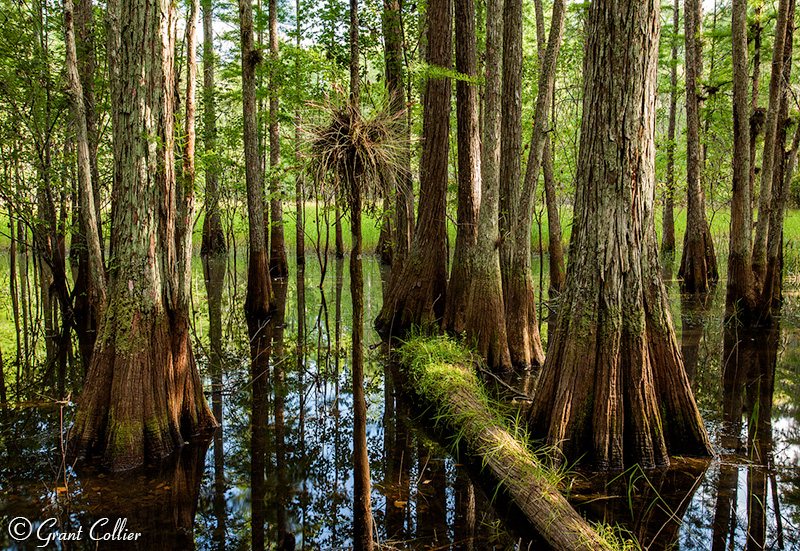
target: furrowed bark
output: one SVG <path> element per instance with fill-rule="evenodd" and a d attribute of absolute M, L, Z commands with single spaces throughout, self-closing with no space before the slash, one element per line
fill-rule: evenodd
<path fill-rule="evenodd" d="M 420 212 L 413 241 L 408 257 L 400 270 L 393 270 L 388 292 L 381 311 L 375 322 L 375 328 L 384 339 L 401 338 L 414 325 L 430 328 L 439 325 L 444 312 L 447 277 L 446 270 L 447 251 L 445 226 L 449 139 L 449 124 L 451 89 L 450 78 L 430 76 L 427 81 L 423 107 L 423 148 L 421 166 Z M 452 20 L 449 0 L 433 0 L 428 8 L 428 60 L 431 65 L 449 69 L 452 62 Z"/>
<path fill-rule="evenodd" d="M 658 43 L 660 25 L 658 0 L 646 2 L 595 2 L 590 7 L 582 121 L 573 235 L 566 285 L 556 329 L 552 335 L 529 422 L 532 437 L 562 450 L 564 460 L 571 462 L 581 458 L 600 469 L 618 468 L 638 462 L 645 468 L 668 464 L 668 453 L 711 454 L 710 445 L 682 365 L 659 265 L 654 216 L 655 164 L 655 93 Z"/>
<path fill-rule="evenodd" d="M 753 269 L 758 279 L 762 280 L 765 274 L 767 259 L 767 240 L 772 202 L 772 190 L 774 167 L 774 160 L 778 128 L 781 90 L 784 86 L 782 81 L 783 63 L 783 55 L 787 30 L 790 0 L 780 0 L 778 7 L 772 58 L 772 67 L 769 88 L 769 102 L 765 125 L 764 148 L 762 158 L 760 193 L 757 224 L 755 228 L 752 259 Z"/>
<path fill-rule="evenodd" d="M 109 3 L 108 36 L 118 49 L 118 63 L 114 64 L 111 92 L 115 151 L 114 228 L 111 240 L 116 262 L 109 280 L 107 306 L 74 423 L 69 435 L 69 454 L 80 458 L 98 454 L 113 471 L 136 467 L 148 460 L 164 457 L 183 444 L 187 438 L 217 426 L 204 397 L 189 338 L 188 299 L 180 283 L 184 279 L 176 248 L 176 217 L 173 96 L 174 6 L 165 0 L 116 0 Z M 123 30 L 116 26 L 119 21 L 131 22 Z"/>
<path fill-rule="evenodd" d="M 467 338 L 494 371 L 504 371 L 511 368 L 511 359 L 508 347 L 498 245 L 500 236 L 498 223 L 500 186 L 499 179 L 500 155 L 501 75 L 502 0 L 491 0 L 487 3 L 485 78 L 485 107 L 483 115 L 483 136 L 481 166 L 482 193 L 476 247 L 466 315 L 466 330 Z"/>
<path fill-rule="evenodd" d="M 466 329 L 466 314 L 472 268 L 478 235 L 478 221 L 481 198 L 480 134 L 477 83 L 459 79 L 456 84 L 458 169 L 458 195 L 457 232 L 442 329 L 458 334 Z M 455 19 L 456 71 L 472 79 L 477 79 L 477 60 L 475 30 L 475 11 L 474 0 L 455 0 Z"/>

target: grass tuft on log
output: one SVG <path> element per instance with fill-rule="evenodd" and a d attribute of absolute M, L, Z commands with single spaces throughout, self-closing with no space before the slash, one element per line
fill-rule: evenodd
<path fill-rule="evenodd" d="M 521 426 L 502 413 L 489 397 L 471 367 L 479 359 L 450 337 L 412 335 L 397 351 L 399 360 L 408 377 L 409 390 L 434 410 L 434 422 L 444 426 L 455 435 L 451 448 L 456 452 L 474 454 L 480 458 L 483 468 L 489 470 L 502 487 L 513 499 L 542 537 L 554 550 L 603 550 L 636 549 L 639 545 L 621 530 L 611 527 L 594 528 L 576 512 L 558 490 L 565 477 L 565 471 L 551 469 L 536 456 L 547 451 L 533 452 L 527 445 L 527 434 Z"/>

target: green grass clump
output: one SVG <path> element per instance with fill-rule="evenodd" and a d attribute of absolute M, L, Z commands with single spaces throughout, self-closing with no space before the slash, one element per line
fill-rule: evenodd
<path fill-rule="evenodd" d="M 630 531 L 619 525 L 612 525 L 601 522 L 594 522 L 590 524 L 598 535 L 610 548 L 621 551 L 641 551 L 642 547 L 635 537 Z"/>
<path fill-rule="evenodd" d="M 476 451 L 486 464 L 487 453 L 513 454 L 518 465 L 530 465 L 534 468 L 530 475 L 545 479 L 555 487 L 562 483 L 566 470 L 547 468 L 539 458 L 549 451 L 545 449 L 534 452 L 528 445 L 528 436 L 523 420 L 503 413 L 501 405 L 491 399 L 472 367 L 480 360 L 469 350 L 449 336 L 432 336 L 413 335 L 398 351 L 399 359 L 409 378 L 410 385 L 421 398 L 435 408 L 434 423 L 446 425 L 456 433 L 451 443 L 452 452 L 458 453 L 459 444 L 465 437 L 472 442 L 483 442 Z M 502 440 L 501 449 L 493 449 L 497 442 L 484 441 L 484 431 L 491 427 L 496 427 L 508 434 Z M 468 393 L 477 403 L 476 407 L 468 407 L 451 399 L 455 393 Z"/>

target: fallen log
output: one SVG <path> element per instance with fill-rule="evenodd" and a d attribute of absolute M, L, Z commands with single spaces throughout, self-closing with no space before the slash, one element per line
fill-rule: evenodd
<path fill-rule="evenodd" d="M 443 424 L 458 437 L 454 444 L 460 453 L 465 452 L 476 455 L 526 516 L 542 538 L 556 551 L 593 551 L 614 549 L 613 545 L 597 533 L 573 508 L 557 489 L 555 475 L 539 462 L 530 450 L 512 435 L 504 418 L 491 404 L 487 395 L 475 374 L 468 366 L 472 364 L 469 353 L 447 337 L 420 337 L 409 340 L 399 350 L 400 361 L 407 377 L 407 387 L 415 396 L 435 410 L 437 424 Z"/>

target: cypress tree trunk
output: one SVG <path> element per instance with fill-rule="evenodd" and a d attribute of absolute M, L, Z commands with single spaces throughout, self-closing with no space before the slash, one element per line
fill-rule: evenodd
<path fill-rule="evenodd" d="M 91 174 L 93 201 L 97 223 L 98 238 L 101 246 L 104 242 L 101 223 L 100 176 L 97 161 L 97 154 L 99 139 L 97 125 L 96 102 L 94 90 L 94 82 L 97 63 L 95 49 L 95 33 L 93 15 L 93 4 L 91 0 L 79 0 L 74 8 L 74 26 L 78 72 L 81 84 L 86 120 L 89 164 Z"/>
<path fill-rule="evenodd" d="M 757 137 L 763 128 L 765 110 L 758 107 L 761 54 L 761 35 L 763 28 L 761 21 L 762 6 L 760 2 L 756 2 L 754 11 L 753 34 L 753 68 L 751 94 L 751 111 L 752 115 L 750 131 L 750 172 L 749 183 L 751 200 L 754 196 L 754 188 L 756 173 L 756 155 L 757 151 L 756 142 Z M 752 211 L 753 205 L 750 206 Z"/>
<path fill-rule="evenodd" d="M 443 323 L 443 329 L 459 334 L 465 330 L 472 266 L 478 235 L 478 221 L 481 198 L 480 134 L 477 83 L 459 79 L 456 84 L 458 168 L 458 195 L 457 232 Z M 472 0 L 455 0 L 455 19 L 456 71 L 473 79 L 477 78 L 477 61 L 475 27 L 475 6 Z"/>
<path fill-rule="evenodd" d="M 675 249 L 674 208 L 675 176 L 674 177 L 675 153 L 676 114 L 677 108 L 677 73 L 678 51 L 678 40 L 680 13 L 679 0 L 675 0 L 673 6 L 673 30 L 671 50 L 671 60 L 669 114 L 667 148 L 667 178 L 664 209 L 662 219 L 662 236 L 661 251 L 671 254 Z"/>
<path fill-rule="evenodd" d="M 753 269 L 758 280 L 762 282 L 766 271 L 767 255 L 767 239 L 772 201 L 772 193 L 775 151 L 777 143 L 781 89 L 785 86 L 782 81 L 783 59 L 789 12 L 790 0 L 781 0 L 779 4 L 776 22 L 772 61 L 772 68 L 769 86 L 769 103 L 767 112 L 762 161 L 761 179 L 758 216 L 754 237 L 752 259 Z"/>
<path fill-rule="evenodd" d="M 215 55 L 213 47 L 213 2 L 209 0 L 202 0 L 204 42 L 203 43 L 203 105 L 204 147 L 206 155 L 216 152 L 217 142 L 215 76 Z M 201 254 L 204 258 L 208 256 L 224 255 L 227 251 L 224 232 L 222 228 L 219 206 L 219 194 L 218 167 L 216 161 L 210 161 L 205 168 L 205 194 L 204 199 L 205 213 L 202 236 Z"/>
<path fill-rule="evenodd" d="M 508 347 L 498 245 L 499 241 L 499 196 L 501 85 L 501 65 L 502 15 L 503 9 L 502 0 L 489 0 L 486 9 L 485 109 L 483 116 L 483 136 L 481 166 L 482 193 L 478 224 L 478 232 L 466 316 L 466 329 L 467 337 L 493 370 L 502 371 L 511 368 L 511 359 Z"/>
<path fill-rule="evenodd" d="M 298 266 L 305 266 L 305 216 L 304 205 L 305 201 L 304 178 L 303 174 L 297 174 L 295 182 L 296 232 L 296 260 Z M 301 21 L 301 0 L 296 0 L 295 5 L 296 29 L 296 47 L 298 54 L 295 60 L 295 78 L 298 88 L 300 85 L 300 67 L 301 57 L 299 54 L 301 47 L 302 28 Z M 300 144 L 300 126 L 295 124 L 295 143 Z M 295 111 L 295 119 L 300 120 L 300 111 L 298 106 Z M 298 98 L 302 97 L 301 89 L 297 89 Z"/>
<path fill-rule="evenodd" d="M 582 457 L 602 470 L 638 462 L 645 468 L 668 464 L 668 453 L 710 455 L 710 445 L 684 370 L 672 323 L 658 259 L 654 212 L 654 140 L 657 55 L 660 25 L 658 0 L 626 2 L 596 1 L 590 6 L 586 50 L 584 96 L 572 247 L 562 305 L 529 420 L 532 438 L 541 438 L 562 450 L 568 463 Z"/>
<path fill-rule="evenodd" d="M 269 113 L 270 167 L 270 253 L 269 266 L 271 277 L 284 278 L 288 275 L 288 263 L 285 244 L 283 223 L 282 196 L 279 186 L 278 166 L 280 161 L 279 108 L 279 97 L 277 80 L 278 48 L 277 9 L 277 0 L 269 0 L 269 30 L 270 52 L 270 90 Z"/>
<path fill-rule="evenodd" d="M 500 230 L 501 236 L 500 259 L 506 319 L 506 328 L 512 363 L 518 366 L 540 365 L 545 360 L 536 320 L 534 284 L 530 270 L 530 234 L 531 220 L 522 201 L 521 181 L 522 129 L 521 106 L 522 68 L 522 0 L 505 0 L 503 10 L 503 80 L 500 173 Z"/>
<path fill-rule="evenodd" d="M 261 55 L 254 44 L 252 5 L 250 0 L 239 0 L 239 12 L 242 47 L 243 137 L 244 143 L 249 231 L 249 258 L 247 291 L 244 308 L 251 337 L 258 333 L 271 316 L 272 302 L 272 292 L 269 271 L 264 221 L 263 195 L 261 187 L 260 166 L 258 151 L 257 122 L 257 110 L 255 92 L 255 66 L 262 61 Z"/>
<path fill-rule="evenodd" d="M 163 0 L 117 0 L 109 4 L 108 36 L 119 45 L 111 83 L 115 154 L 114 229 L 111 240 L 116 262 L 108 285 L 108 301 L 76 417 L 69 436 L 69 451 L 80 458 L 98 452 L 111 469 L 124 469 L 142 465 L 147 458 L 165 457 L 192 435 L 216 426 L 204 397 L 189 338 L 188 295 L 179 283 L 185 276 L 177 259 L 173 113 L 173 67 L 174 35 L 168 26 L 174 17 L 174 6 Z M 122 21 L 130 23 L 122 28 L 117 26 Z"/>
<path fill-rule="evenodd" d="M 751 265 L 752 230 L 752 189 L 749 179 L 751 171 L 751 156 L 750 109 L 748 105 L 747 16 L 747 0 L 734 0 L 732 8 L 733 105 L 733 173 L 727 291 L 725 317 L 737 316 L 742 322 L 746 322 L 752 318 L 755 298 Z"/>
<path fill-rule="evenodd" d="M 444 311 L 447 275 L 446 270 L 447 248 L 445 227 L 449 139 L 449 126 L 451 87 L 449 78 L 430 76 L 427 80 L 423 106 L 423 149 L 421 162 L 420 211 L 413 242 L 407 259 L 400 270 L 393 270 L 387 295 L 374 327 L 384 339 L 401 338 L 412 325 L 428 327 L 439 325 Z M 428 7 L 428 61 L 431 65 L 449 69 L 452 64 L 452 20 L 449 0 L 433 0 Z"/>
<path fill-rule="evenodd" d="M 716 281 L 718 277 L 713 242 L 705 215 L 703 192 L 701 184 L 701 154 L 699 128 L 698 80 L 701 76 L 701 51 L 699 34 L 702 28 L 700 19 L 701 9 L 700 0 L 687 0 L 685 8 L 686 89 L 687 135 L 687 222 L 681 264 L 678 274 L 685 292 L 708 292 L 710 282 Z"/>
<path fill-rule="evenodd" d="M 552 155 L 552 141 L 549 131 L 545 137 L 542 161 L 542 166 L 548 223 L 549 284 L 549 293 L 550 297 L 560 294 L 563 289 L 565 274 L 565 269 L 560 218 L 557 204 Z M 541 0 L 536 0 L 535 5 L 537 32 L 537 41 L 540 63 L 543 63 L 546 55 L 544 12 Z M 553 103 L 554 85 L 549 100 L 549 115 L 554 115 Z"/>
<path fill-rule="evenodd" d="M 773 316 L 781 311 L 781 279 L 783 228 L 784 213 L 794 166 L 794 162 L 789 162 L 785 149 L 789 119 L 789 89 L 786 83 L 790 82 L 791 73 L 794 25 L 787 25 L 784 41 L 780 101 L 778 116 L 779 123 L 776 139 L 773 185 L 773 195 L 771 204 L 767 245 L 766 271 L 759 301 L 760 320 L 772 324 Z M 788 10 L 788 21 L 794 21 L 795 1 L 790 0 Z M 798 132 L 793 143 L 792 151 L 797 151 Z"/>
<path fill-rule="evenodd" d="M 391 114 L 398 114 L 405 109 L 405 87 L 403 75 L 403 64 L 404 48 L 400 7 L 400 0 L 384 0 L 384 7 L 382 23 L 384 36 L 387 90 L 389 95 Z M 414 230 L 414 203 L 409 152 L 402 152 L 401 165 L 397 173 L 393 175 L 392 182 L 394 186 L 395 204 L 394 241 L 392 247 L 392 261 L 395 266 L 402 266 L 411 244 Z M 403 135 L 409 137 L 408 124 L 404 124 Z"/>

